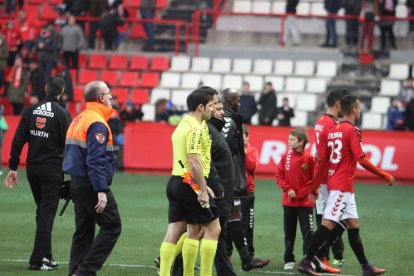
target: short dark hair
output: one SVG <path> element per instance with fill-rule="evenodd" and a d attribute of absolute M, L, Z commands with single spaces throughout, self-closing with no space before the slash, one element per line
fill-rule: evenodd
<path fill-rule="evenodd" d="M 200 104 L 204 106 L 209 102 L 212 100 L 214 95 L 218 94 L 216 90 L 212 88 L 207 86 L 203 86 L 203 87 L 198 88 L 191 93 L 187 98 L 187 107 L 190 112 L 194 112 L 196 109 Z"/>
<path fill-rule="evenodd" d="M 53 76 L 48 78 L 46 86 L 46 90 L 45 88 L 47 94 L 52 96 L 57 97 L 60 95 L 61 95 L 65 88 L 65 82 L 62 77 L 58 76 Z"/>
<path fill-rule="evenodd" d="M 350 94 L 350 93 L 348 90 L 344 89 L 340 90 L 332 90 L 329 94 L 327 98 L 327 103 L 328 107 L 333 107 L 337 101 L 341 101 L 344 97 Z"/>
<path fill-rule="evenodd" d="M 303 150 L 308 142 L 308 137 L 305 129 L 299 128 L 296 129 L 292 130 L 290 133 L 290 135 L 295 137 L 297 138 L 299 142 L 303 141 Z"/>
<path fill-rule="evenodd" d="M 242 128 L 243 134 L 244 134 L 248 137 L 249 136 L 249 132 L 250 132 L 248 127 L 247 124 L 242 124 Z"/>
<path fill-rule="evenodd" d="M 352 109 L 356 104 L 358 100 L 358 98 L 357 96 L 347 95 L 341 101 L 341 110 L 343 114 L 350 114 Z"/>

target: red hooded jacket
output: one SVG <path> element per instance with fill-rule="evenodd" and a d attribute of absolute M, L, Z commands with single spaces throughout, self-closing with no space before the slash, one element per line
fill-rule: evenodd
<path fill-rule="evenodd" d="M 316 163 L 314 157 L 309 152 L 303 151 L 298 153 L 298 152 L 289 149 L 287 153 L 282 158 L 277 167 L 277 171 L 275 176 L 278 186 L 283 190 L 282 199 L 282 206 L 303 207 L 314 207 L 314 203 L 308 199 L 308 195 L 312 187 L 313 179 L 315 171 L 315 165 Z M 288 195 L 288 193 L 291 189 L 296 193 L 296 198 L 291 199 Z"/>
<path fill-rule="evenodd" d="M 254 173 L 256 169 L 258 164 L 259 158 L 258 152 L 256 148 L 251 146 L 248 142 L 245 145 L 245 153 L 246 173 L 246 178 L 248 193 L 254 193 L 255 188 L 255 184 Z"/>

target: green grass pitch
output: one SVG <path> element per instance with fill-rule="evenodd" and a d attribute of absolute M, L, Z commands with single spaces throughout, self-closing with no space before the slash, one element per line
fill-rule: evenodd
<path fill-rule="evenodd" d="M 154 257 L 158 256 L 159 247 L 167 228 L 167 200 L 165 194 L 165 187 L 168 176 L 117 173 L 112 188 L 119 205 L 124 230 L 114 250 L 98 275 L 157 275 L 152 266 Z M 360 185 L 356 184 L 356 196 L 361 225 L 361 234 L 368 259 L 375 264 L 388 270 L 386 275 L 400 276 L 405 275 L 414 275 L 414 210 L 414 186 Z M 1 187 L 0 195 L 0 275 L 37 275 L 44 273 L 27 271 L 27 261 L 32 248 L 35 225 L 34 219 L 35 205 L 23 170 L 19 172 L 20 176 L 19 185 L 12 190 Z M 271 263 L 266 268 L 250 272 L 249 275 L 299 275 L 294 271 L 289 273 L 283 272 L 283 235 L 281 193 L 272 180 L 257 180 L 256 187 L 255 230 L 255 246 L 258 257 L 271 258 Z M 73 204 L 70 204 L 63 217 L 56 217 L 53 234 L 53 247 L 55 260 L 62 262 L 61 268 L 52 272 L 43 272 L 52 275 L 67 275 L 69 253 L 74 224 Z M 361 270 L 349 246 L 346 235 L 344 235 L 345 249 L 345 264 L 342 275 L 361 275 Z M 295 250 L 297 262 L 302 257 L 301 246 L 301 236 L 298 228 Z M 248 275 L 241 271 L 239 257 L 233 254 L 233 264 L 240 275 Z M 4 181 L 4 174 L 0 180 Z"/>

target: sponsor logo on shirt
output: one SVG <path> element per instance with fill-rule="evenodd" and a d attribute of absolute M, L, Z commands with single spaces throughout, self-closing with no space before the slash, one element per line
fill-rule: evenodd
<path fill-rule="evenodd" d="M 46 123 L 46 118 L 40 117 L 36 117 L 36 127 L 40 129 L 43 129 L 45 127 Z"/>
<path fill-rule="evenodd" d="M 54 117 L 54 113 L 52 112 L 51 103 L 52 102 L 48 102 L 39 106 L 34 110 L 33 109 L 33 114 L 35 115 L 39 115 L 49 117 Z"/>
<path fill-rule="evenodd" d="M 42 131 L 34 130 L 30 130 L 30 134 L 34 136 L 36 136 L 44 138 L 48 138 L 49 134 L 50 133 Z"/>

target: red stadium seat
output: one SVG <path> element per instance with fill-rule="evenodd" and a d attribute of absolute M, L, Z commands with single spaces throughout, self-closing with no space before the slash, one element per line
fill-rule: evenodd
<path fill-rule="evenodd" d="M 158 86 L 159 82 L 159 73 L 153 72 L 143 72 L 142 75 L 141 80 L 140 87 L 147 88 L 153 88 Z"/>
<path fill-rule="evenodd" d="M 118 85 L 118 72 L 116 71 L 109 71 L 105 70 L 101 72 L 101 77 L 100 79 L 105 82 L 107 82 L 110 86 L 114 86 Z"/>
<path fill-rule="evenodd" d="M 46 19 L 53 19 L 53 20 L 59 17 L 59 14 L 54 10 L 53 6 L 49 5 L 43 5 L 43 8 L 41 12 L 41 18 Z"/>
<path fill-rule="evenodd" d="M 140 75 L 136 72 L 123 72 L 121 76 L 120 82 L 120 86 L 129 87 L 134 87 L 138 86 L 139 76 Z"/>
<path fill-rule="evenodd" d="M 156 4 L 156 8 L 159 9 L 165 9 L 167 6 L 168 5 L 167 0 L 157 0 Z"/>
<path fill-rule="evenodd" d="M 131 62 L 129 68 L 131 70 L 140 70 L 144 71 L 148 69 L 149 65 L 149 60 L 147 56 L 132 56 L 131 58 Z"/>
<path fill-rule="evenodd" d="M 79 54 L 78 67 L 81 68 L 86 68 L 87 66 L 87 55 L 83 54 Z"/>
<path fill-rule="evenodd" d="M 84 101 L 84 87 L 78 86 L 80 87 L 75 87 L 74 90 L 74 96 L 73 101 L 76 102 L 80 102 Z"/>
<path fill-rule="evenodd" d="M 107 60 L 106 55 L 100 54 L 91 54 L 89 58 L 89 66 L 87 67 L 94 69 L 106 69 L 107 64 Z"/>
<path fill-rule="evenodd" d="M 137 19 L 138 17 L 138 10 L 135 8 L 127 8 L 128 15 L 128 19 Z"/>
<path fill-rule="evenodd" d="M 36 20 L 39 16 L 39 6 L 37 5 L 25 5 L 24 4 L 23 9 L 26 13 L 29 18 L 36 18 Z"/>
<path fill-rule="evenodd" d="M 124 70 L 128 68 L 128 56 L 118 55 L 114 55 L 110 57 L 109 69 L 114 70 L 119 70 L 117 69 Z"/>
<path fill-rule="evenodd" d="M 167 56 L 153 56 L 151 61 L 151 65 L 150 70 L 153 71 L 164 71 L 168 69 L 170 65 L 170 58 Z"/>
<path fill-rule="evenodd" d="M 133 23 L 129 34 L 129 38 L 134 39 L 146 39 L 147 37 L 147 36 L 142 24 L 140 23 Z"/>
<path fill-rule="evenodd" d="M 84 85 L 92 81 L 94 81 L 98 79 L 98 71 L 94 70 L 90 70 L 84 69 L 86 70 L 81 70 L 79 74 L 79 78 L 78 83 Z"/>
<path fill-rule="evenodd" d="M 113 89 L 112 90 L 112 94 L 117 96 L 117 100 L 122 104 L 126 102 L 128 100 L 129 96 L 129 89 L 125 88 L 115 88 Z"/>
<path fill-rule="evenodd" d="M 141 3 L 141 0 L 129 0 L 129 4 L 127 4 L 127 7 L 133 8 L 137 8 L 140 7 Z"/>
<path fill-rule="evenodd" d="M 69 70 L 72 80 L 72 81 L 74 84 L 77 83 L 77 78 L 78 80 L 77 75 L 77 70 L 75 69 L 71 69 Z"/>
<path fill-rule="evenodd" d="M 149 102 L 149 93 L 148 89 L 133 89 L 131 95 L 131 99 L 135 105 L 140 105 L 145 104 Z"/>

